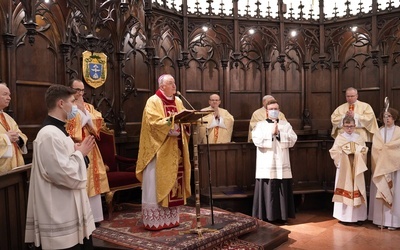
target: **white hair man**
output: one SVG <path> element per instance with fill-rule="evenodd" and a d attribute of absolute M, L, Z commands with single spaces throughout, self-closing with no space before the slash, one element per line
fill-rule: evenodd
<path fill-rule="evenodd" d="M 187 197 L 191 196 L 190 181 L 191 169 L 188 145 L 190 136 L 188 128 L 181 124 L 174 123 L 174 119 L 171 119 L 175 114 L 185 109 L 181 99 L 175 96 L 176 90 L 175 80 L 171 74 L 166 74 L 159 77 L 158 83 L 159 87 L 155 94 L 150 97 L 147 101 L 143 112 L 137 165 L 136 170 L 137 177 L 142 183 L 142 215 L 144 227 L 149 230 L 160 230 L 179 226 L 179 206 L 184 205 Z"/>
<path fill-rule="evenodd" d="M 27 154 L 26 142 L 27 144 L 27 136 L 19 129 L 18 125 L 12 117 L 3 111 L 7 107 L 8 107 L 11 100 L 11 94 L 9 89 L 6 84 L 0 82 L 0 173 L 9 171 L 18 166 L 24 165 L 24 160 L 22 154 Z"/>

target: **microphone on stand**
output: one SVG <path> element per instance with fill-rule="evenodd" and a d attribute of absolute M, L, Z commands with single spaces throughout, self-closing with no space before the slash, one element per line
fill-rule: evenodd
<path fill-rule="evenodd" d="M 176 96 L 178 96 L 182 98 L 191 108 L 192 110 L 196 110 L 195 109 L 186 98 L 182 95 L 180 91 L 176 91 Z"/>

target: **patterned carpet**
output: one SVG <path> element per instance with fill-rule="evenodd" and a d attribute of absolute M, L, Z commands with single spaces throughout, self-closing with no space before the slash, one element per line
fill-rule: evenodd
<path fill-rule="evenodd" d="M 246 233 L 256 230 L 258 226 L 257 222 L 254 218 L 240 214 L 235 214 L 225 211 L 214 211 L 214 221 L 216 225 L 224 225 L 222 229 L 207 232 L 205 227 L 210 224 L 211 217 L 209 209 L 201 209 L 201 227 L 197 228 L 195 208 L 186 206 L 183 206 L 180 211 L 180 226 L 175 228 L 158 231 L 149 231 L 144 229 L 142 224 L 140 207 L 132 207 L 127 210 L 115 213 L 112 220 L 102 222 L 101 226 L 93 232 L 93 237 L 124 247 L 131 249 L 161 249 L 165 250 L 170 249 L 261 249 L 257 245 L 237 239 L 237 237 Z"/>

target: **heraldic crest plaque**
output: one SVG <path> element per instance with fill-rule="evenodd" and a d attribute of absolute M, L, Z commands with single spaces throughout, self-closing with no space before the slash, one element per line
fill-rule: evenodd
<path fill-rule="evenodd" d="M 94 88 L 97 88 L 101 86 L 105 83 L 107 76 L 107 56 L 103 53 L 99 53 L 87 51 L 86 51 L 82 53 L 83 59 L 83 76 L 85 80 L 88 85 Z"/>

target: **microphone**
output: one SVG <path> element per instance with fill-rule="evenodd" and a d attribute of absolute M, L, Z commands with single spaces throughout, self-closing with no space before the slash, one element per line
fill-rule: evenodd
<path fill-rule="evenodd" d="M 176 91 L 176 96 L 178 96 L 182 98 L 191 108 L 192 110 L 196 110 L 195 109 L 186 98 L 182 95 L 180 91 Z"/>

